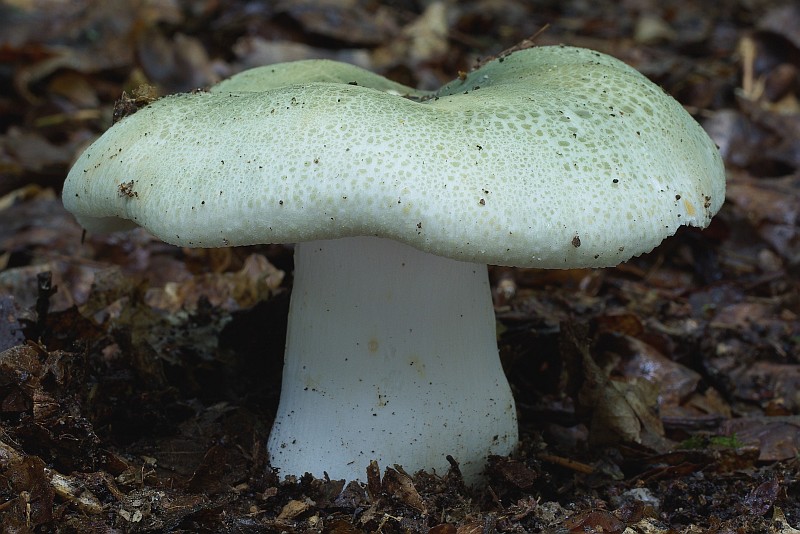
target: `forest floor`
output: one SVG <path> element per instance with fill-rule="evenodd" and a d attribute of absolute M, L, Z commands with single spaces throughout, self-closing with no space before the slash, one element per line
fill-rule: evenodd
<path fill-rule="evenodd" d="M 622 2 L 475 0 L 456 2 L 342 0 L 281 2 L 154 0 L 89 1 L 2 0 L 0 8 L 0 514 L 3 532 L 429 532 L 439 534 L 489 532 L 753 532 L 800 533 L 800 522 L 800 7 L 796 2 L 756 0 L 633 0 Z M 384 466 L 371 487 L 306 477 L 284 480 L 270 469 L 264 446 L 277 405 L 292 267 L 292 248 L 278 245 L 199 250 L 171 247 L 143 232 L 87 236 L 60 204 L 60 187 L 76 155 L 110 125 L 115 101 L 146 82 L 162 95 L 205 87 L 248 67 L 318 57 L 352 62 L 411 86 L 432 89 L 534 34 L 536 43 L 586 46 L 615 56 L 635 67 L 679 100 L 719 145 L 727 170 L 727 201 L 707 230 L 681 230 L 652 252 L 614 268 L 598 270 L 491 269 L 501 355 L 516 398 L 522 443 L 512 458 L 490 458 L 485 484 L 467 489 L 455 471 L 437 476 Z"/>

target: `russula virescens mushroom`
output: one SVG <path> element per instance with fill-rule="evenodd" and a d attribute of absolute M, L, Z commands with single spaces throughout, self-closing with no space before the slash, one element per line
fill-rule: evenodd
<path fill-rule="evenodd" d="M 514 402 L 499 361 L 486 264 L 551 268 L 611 266 L 648 251 L 683 225 L 705 227 L 723 202 L 725 183 L 722 161 L 711 139 L 678 103 L 634 69 L 599 52 L 569 47 L 543 47 L 518 51 L 492 61 L 428 95 L 351 66 L 330 62 L 299 62 L 246 71 L 206 92 L 163 97 L 116 124 L 84 152 L 70 172 L 63 190 L 64 205 L 88 231 L 99 232 L 142 226 L 163 240 L 186 248 L 298 242 L 280 406 L 268 444 L 272 464 L 285 474 L 328 473 L 332 478 L 362 479 L 369 460 L 444 473 L 452 454 L 468 481 L 476 480 L 488 454 L 508 454 L 518 440 Z"/>

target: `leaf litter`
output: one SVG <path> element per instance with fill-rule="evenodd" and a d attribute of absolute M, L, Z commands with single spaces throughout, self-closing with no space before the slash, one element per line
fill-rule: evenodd
<path fill-rule="evenodd" d="M 612 6 L 575 3 L 533 6 L 517 1 L 447 3 L 332 1 L 292 3 L 202 2 L 108 3 L 84 0 L 48 5 L 28 1 L 0 4 L 0 111 L 0 516 L 6 532 L 371 532 L 799 532 L 800 409 L 800 269 L 800 104 L 800 9 L 791 2 L 634 2 Z M 141 232 L 86 238 L 58 201 L 58 189 L 74 156 L 113 121 L 114 102 L 147 83 L 157 95 L 206 86 L 239 70 L 267 62 L 322 57 L 350 61 L 411 85 L 430 88 L 538 32 L 536 43 L 587 46 L 622 57 L 677 97 L 704 125 L 722 150 L 728 173 L 727 204 L 707 231 L 683 230 L 649 254 L 613 269 L 560 271 L 492 269 L 501 354 L 516 397 L 523 441 L 513 458 L 490 458 L 485 485 L 468 489 L 461 481 L 456 458 L 447 474 L 406 473 L 401 466 L 364 466 L 367 483 L 361 485 L 306 476 L 283 479 L 270 469 L 264 446 L 279 395 L 281 360 L 292 268 L 291 249 L 275 245 L 200 252 L 170 247 Z"/>

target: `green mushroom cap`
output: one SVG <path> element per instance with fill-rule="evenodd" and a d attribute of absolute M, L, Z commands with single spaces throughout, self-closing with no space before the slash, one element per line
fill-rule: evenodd
<path fill-rule="evenodd" d="M 203 93 L 181 94 L 162 98 L 117 123 L 85 151 L 69 173 L 63 192 L 64 205 L 88 231 L 109 231 L 141 226 L 168 243 L 193 247 L 281 243 L 358 236 L 388 237 L 433 254 L 470 262 L 550 268 L 614 265 L 650 250 L 682 225 L 705 227 L 724 201 L 725 171 L 715 144 L 677 101 L 630 66 L 592 50 L 559 46 L 527 49 L 494 60 L 432 93 L 418 91 L 353 66 L 329 61 L 295 62 L 245 71 Z"/>

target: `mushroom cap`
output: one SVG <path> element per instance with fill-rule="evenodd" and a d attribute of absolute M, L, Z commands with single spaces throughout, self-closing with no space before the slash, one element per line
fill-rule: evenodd
<path fill-rule="evenodd" d="M 310 59 L 251 68 L 220 82 L 211 88 L 211 92 L 259 92 L 271 89 L 279 89 L 288 85 L 299 85 L 313 83 L 330 83 L 362 86 L 400 96 L 413 97 L 429 96 L 431 92 L 421 91 L 393 81 L 355 65 L 324 59 Z"/>
<path fill-rule="evenodd" d="M 293 242 L 364 235 L 391 238 L 431 253 L 471 262 L 550 268 L 613 265 L 650 250 L 684 224 L 705 227 L 724 201 L 725 171 L 715 144 L 679 103 L 634 69 L 616 59 L 591 50 L 560 46 L 524 49 L 494 60 L 449 84 L 426 100 L 406 98 L 398 94 L 420 97 L 421 93 L 351 66 L 333 62 L 319 63 L 316 76 L 295 64 L 285 64 L 238 75 L 207 92 L 163 97 L 114 125 L 82 154 L 68 175 L 63 192 L 64 205 L 88 231 L 112 231 L 140 225 L 166 242 L 182 246 L 203 247 Z M 269 82 L 269 68 L 278 70 L 277 82 Z M 347 83 L 358 72 L 358 85 Z"/>

